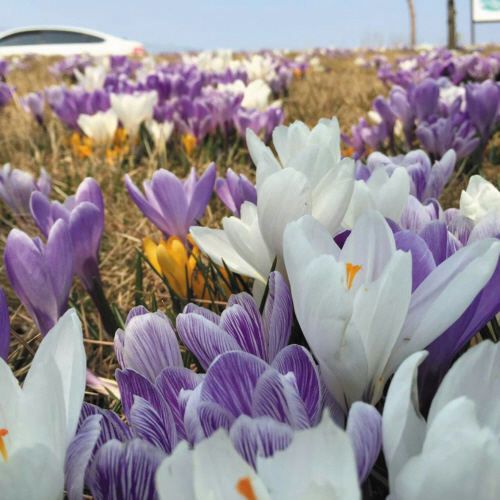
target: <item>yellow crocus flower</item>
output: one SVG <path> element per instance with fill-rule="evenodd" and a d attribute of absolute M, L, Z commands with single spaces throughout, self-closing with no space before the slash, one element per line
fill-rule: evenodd
<path fill-rule="evenodd" d="M 87 137 L 81 138 L 79 134 L 75 132 L 71 135 L 70 142 L 72 147 L 75 154 L 81 159 L 89 157 L 92 155 L 92 149 L 93 143 L 91 139 Z"/>
<path fill-rule="evenodd" d="M 184 134 L 182 139 L 184 147 L 188 156 L 191 156 L 194 151 L 197 144 L 197 140 L 196 137 L 189 133 L 185 133 L 187 134 Z"/>
<path fill-rule="evenodd" d="M 157 245 L 154 241 L 149 238 L 145 238 L 143 246 L 146 256 L 155 269 L 166 278 L 170 286 L 180 298 L 187 298 L 187 289 L 188 283 L 193 293 L 197 298 L 202 298 L 205 282 L 201 273 L 194 273 L 199 253 L 199 249 L 195 246 L 189 256 L 183 242 L 176 236 L 172 236 L 166 241 L 162 241 Z"/>

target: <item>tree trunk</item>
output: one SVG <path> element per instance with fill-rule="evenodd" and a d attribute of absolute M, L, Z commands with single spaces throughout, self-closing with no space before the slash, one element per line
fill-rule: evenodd
<path fill-rule="evenodd" d="M 456 49 L 456 15 L 455 4 L 454 0 L 447 0 L 448 8 L 448 49 Z"/>
<path fill-rule="evenodd" d="M 414 5 L 413 0 L 408 0 L 408 3 L 410 15 L 410 22 L 411 28 L 410 41 L 410 45 L 412 49 L 414 49 L 416 45 L 416 18 Z"/>

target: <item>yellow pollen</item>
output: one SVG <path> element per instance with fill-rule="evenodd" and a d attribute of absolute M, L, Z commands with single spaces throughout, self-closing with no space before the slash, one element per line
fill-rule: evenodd
<path fill-rule="evenodd" d="M 258 500 L 255 494 L 249 477 L 248 476 L 243 478 L 237 483 L 237 484 L 236 488 L 237 492 L 241 494 L 245 499 L 250 500 Z"/>
<path fill-rule="evenodd" d="M 5 444 L 3 438 L 4 437 L 9 433 L 6 429 L 2 428 L 1 430 L 0 428 L 0 454 L 1 454 L 4 461 L 7 462 L 8 460 L 8 456 Z"/>
<path fill-rule="evenodd" d="M 354 279 L 356 275 L 362 268 L 362 266 L 358 265 L 354 265 L 350 263 L 346 263 L 346 264 L 347 286 L 349 290 L 351 289 L 353 282 Z"/>

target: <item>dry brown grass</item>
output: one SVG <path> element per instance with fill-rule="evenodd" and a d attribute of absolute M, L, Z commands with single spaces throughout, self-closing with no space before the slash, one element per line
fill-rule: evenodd
<path fill-rule="evenodd" d="M 22 111 L 17 96 L 0 115 L 0 165 L 9 161 L 13 167 L 37 173 L 40 166 L 45 166 L 53 180 L 53 198 L 61 200 L 75 191 L 79 183 L 87 176 L 92 176 L 99 182 L 104 195 L 106 210 L 106 227 L 101 249 L 101 268 L 106 296 L 125 314 L 134 306 L 136 250 L 147 235 L 159 241 L 161 233 L 146 220 L 129 198 L 123 183 L 124 172 L 128 172 L 137 183 L 151 175 L 162 164 L 157 154 L 143 155 L 139 161 L 133 160 L 126 165 L 107 165 L 103 154 L 98 153 L 91 159 L 79 160 L 67 146 L 67 133 L 58 120 L 47 111 L 46 129 L 42 128 Z M 343 131 L 347 132 L 370 108 L 372 100 L 379 94 L 386 94 L 387 90 L 376 76 L 376 70 L 356 67 L 351 58 L 340 58 L 322 60 L 323 65 L 332 69 L 326 73 L 311 73 L 294 81 L 284 104 L 286 123 L 299 119 L 312 126 L 322 117 L 338 116 Z M 72 296 L 83 318 L 89 366 L 102 376 L 111 378 L 117 365 L 110 343 L 111 339 L 99 326 L 99 319 L 90 300 L 76 280 Z M 17 375 L 22 376 L 26 371 L 39 338 L 32 321 L 11 290 L 4 271 L 2 259 L 0 266 L 0 284 L 8 297 L 14 334 L 10 359 Z M 215 161 L 221 174 L 229 167 L 253 177 L 253 170 L 242 140 L 237 143 L 209 149 L 199 148 L 191 162 L 201 171 L 211 160 Z M 19 96 L 59 82 L 46 69 L 54 60 L 35 61 L 29 70 L 15 70 L 10 74 L 8 83 L 16 85 Z M 12 215 L 6 206 L 0 203 L 0 250 L 2 254 L 6 238 L 11 227 L 19 227 L 33 237 L 38 233 L 32 221 Z M 149 269 L 144 268 L 144 291 L 148 301 L 152 291 L 156 292 L 160 307 L 167 305 L 168 295 L 163 284 Z M 166 166 L 182 177 L 187 174 L 189 164 L 179 143 L 174 143 L 169 148 Z M 214 197 L 204 221 L 207 225 L 216 225 L 226 211 L 219 201 Z M 99 340 L 92 342 L 88 324 L 96 325 L 99 329 Z M 461 181 L 456 185 L 461 189 L 463 185 Z"/>

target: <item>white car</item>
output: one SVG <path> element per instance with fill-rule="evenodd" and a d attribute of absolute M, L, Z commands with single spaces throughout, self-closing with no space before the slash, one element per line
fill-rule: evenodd
<path fill-rule="evenodd" d="M 57 26 L 55 27 L 30 27 L 5 31 L 0 34 L 0 57 L 29 54 L 46 55 L 46 56 L 61 55 L 65 56 L 81 54 L 88 54 L 97 56 L 106 55 L 145 55 L 144 45 L 135 41 L 130 41 L 100 32 L 87 29 L 64 27 Z"/>

